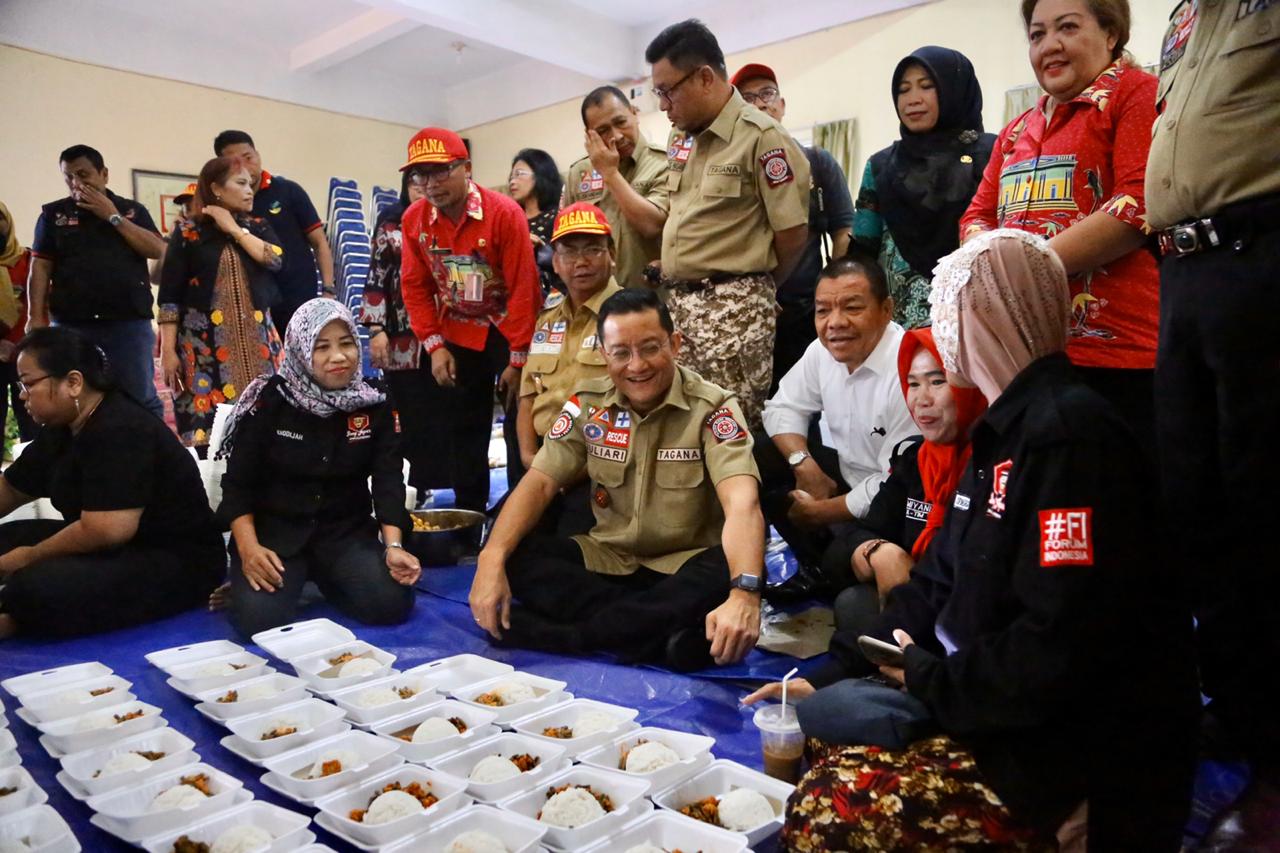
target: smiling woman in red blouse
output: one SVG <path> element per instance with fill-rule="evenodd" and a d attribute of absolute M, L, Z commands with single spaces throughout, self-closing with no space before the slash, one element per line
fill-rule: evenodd
<path fill-rule="evenodd" d="M 1069 356 L 1091 386 L 1116 406 L 1147 447 L 1152 433 L 1153 409 L 1152 386 L 1158 328 L 1158 273 L 1153 257 L 1142 248 L 1147 236 L 1144 190 L 1145 170 L 1155 113 L 1156 78 L 1135 67 L 1124 50 L 1129 34 L 1130 14 L 1128 0 L 1022 0 L 1021 9 L 1028 32 L 1030 63 L 1046 96 L 1002 130 L 979 188 L 960 225 L 962 241 L 982 231 L 1003 227 L 1031 231 L 1049 239 L 1071 277 L 1072 315 Z"/>

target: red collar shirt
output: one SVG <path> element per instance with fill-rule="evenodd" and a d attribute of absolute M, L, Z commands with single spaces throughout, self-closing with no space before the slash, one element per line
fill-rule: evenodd
<path fill-rule="evenodd" d="M 525 363 L 542 295 L 526 216 L 515 200 L 470 183 L 462 219 L 455 223 L 424 199 L 409 206 L 402 219 L 401 289 L 413 331 L 429 353 L 449 342 L 474 351 L 484 350 L 490 324 L 495 325 L 508 341 L 511 366 L 521 367 Z"/>
<path fill-rule="evenodd" d="M 1012 122 L 1000 134 L 980 186 L 960 225 L 961 239 L 995 228 L 1016 228 L 1051 238 L 1099 210 L 1148 234 L 1144 189 L 1146 163 L 1154 124 L 1157 78 L 1120 60 L 1108 67 L 1089 87 L 1071 101 L 1057 106 L 1047 121 L 1044 111 L 1048 96 Z M 1158 331 L 1158 270 L 1152 254 L 1140 247 L 1110 263 L 1071 278 L 1072 322 L 1068 353 L 1073 363 L 1083 367 L 1153 369 Z"/>

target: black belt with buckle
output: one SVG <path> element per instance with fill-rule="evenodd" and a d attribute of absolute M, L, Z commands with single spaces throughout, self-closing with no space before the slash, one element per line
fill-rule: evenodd
<path fill-rule="evenodd" d="M 1230 205 L 1215 215 L 1179 224 L 1156 233 L 1161 256 L 1188 255 L 1230 246 L 1238 252 L 1243 249 L 1248 238 L 1280 227 L 1280 193 Z"/>
<path fill-rule="evenodd" d="M 725 282 L 733 281 L 756 275 L 761 275 L 762 273 L 718 273 L 699 279 L 666 279 L 663 283 L 670 289 L 685 292 L 697 292 Z"/>

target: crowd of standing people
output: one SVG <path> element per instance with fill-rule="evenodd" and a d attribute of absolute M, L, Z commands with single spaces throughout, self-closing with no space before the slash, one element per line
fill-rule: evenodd
<path fill-rule="evenodd" d="M 144 206 L 111 192 L 103 156 L 79 144 L 59 156 L 69 195 L 42 208 L 28 256 L 0 205 L 0 359 L 33 421 L 31 445 L 0 479 L 0 513 L 49 495 L 65 520 L 0 524 L 0 634 L 73 635 L 162 617 L 207 600 L 228 573 L 218 529 L 231 531 L 229 586 L 214 593 L 243 635 L 293 620 L 307 579 L 353 619 L 382 624 L 409 619 L 420 564 L 405 548 L 405 478 L 422 492 L 451 487 L 458 506 L 497 515 L 470 589 L 471 614 L 495 644 L 570 654 L 601 652 L 688 672 L 742 660 L 759 638 L 762 599 L 834 601 L 837 627 L 826 666 L 789 684 L 809 743 L 810 768 L 790 802 L 784 840 L 801 851 L 1000 845 L 1008 849 L 1174 850 L 1179 846 L 1198 754 L 1244 756 L 1254 775 L 1228 833 L 1265 838 L 1280 794 L 1280 732 L 1269 704 L 1280 645 L 1270 626 L 1280 594 L 1252 520 L 1277 472 L 1263 433 L 1280 408 L 1267 329 L 1276 298 L 1280 3 L 1177 2 L 1152 76 L 1132 61 L 1128 0 L 1021 0 L 1031 68 L 1045 94 L 995 135 L 983 127 L 980 76 L 961 52 L 929 45 L 904 56 L 888 78 L 900 138 L 869 158 L 855 193 L 832 155 L 790 137 L 779 75 L 757 62 L 730 73 L 715 35 L 696 19 L 668 26 L 645 49 L 655 96 L 674 127 L 664 147 L 645 138 L 626 94 L 606 84 L 581 101 L 585 155 L 562 175 L 547 152 L 527 147 L 513 155 L 506 194 L 476 184 L 467 143 L 453 130 L 428 126 L 408 140 L 399 200 L 373 223 L 371 279 L 354 314 L 334 300 L 333 264 L 320 219 L 299 186 L 266 170 L 248 133 L 223 131 L 166 246 Z M 218 455 L 228 461 L 216 514 L 205 503 L 191 449 L 206 450 L 220 403 L 234 405 Z M 160 260 L 158 314 L 162 376 L 174 394 L 179 440 L 158 421 L 149 260 Z M 490 508 L 489 449 L 496 408 L 502 412 L 510 492 Z M 794 578 L 769 584 L 763 550 L 772 524 L 800 564 Z M 360 325 L 381 383 L 362 377 Z"/>

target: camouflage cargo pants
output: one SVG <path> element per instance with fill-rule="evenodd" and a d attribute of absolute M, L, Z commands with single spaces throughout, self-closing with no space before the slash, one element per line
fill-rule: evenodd
<path fill-rule="evenodd" d="M 762 413 L 772 379 L 772 360 L 776 323 L 775 283 L 769 274 L 753 274 L 719 283 L 694 292 L 672 288 L 668 304 L 676 329 L 682 333 L 684 340 L 678 359 L 679 363 L 697 372 L 707 380 L 735 394 L 752 431 L 761 428 Z"/>

